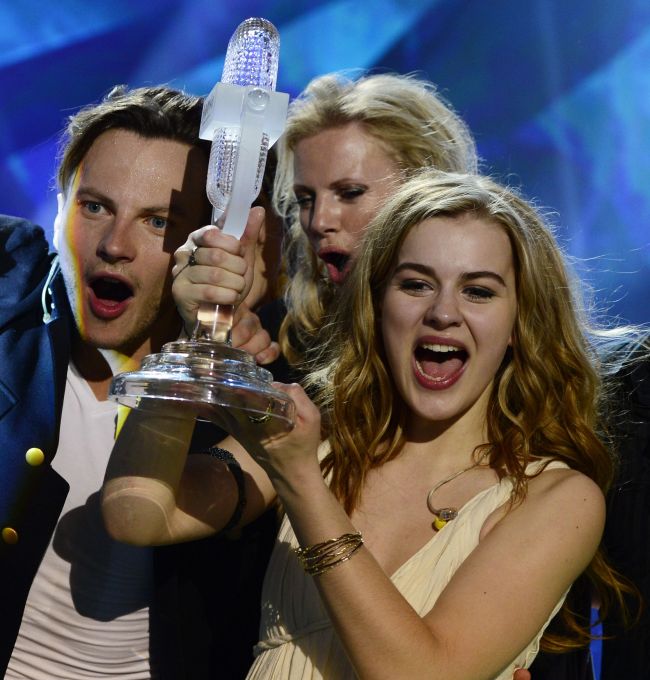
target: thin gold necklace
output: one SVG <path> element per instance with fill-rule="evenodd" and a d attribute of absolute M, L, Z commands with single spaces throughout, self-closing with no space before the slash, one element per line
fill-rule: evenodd
<path fill-rule="evenodd" d="M 432 504 L 432 497 L 436 491 L 444 485 L 450 482 L 466 472 L 479 466 L 484 460 L 486 453 L 480 459 L 469 466 L 454 473 L 435 485 L 427 494 L 427 506 L 429 510 L 434 516 L 434 520 L 432 526 L 436 531 L 440 531 L 448 522 L 456 518 L 459 512 L 458 508 L 454 507 L 435 508 Z"/>

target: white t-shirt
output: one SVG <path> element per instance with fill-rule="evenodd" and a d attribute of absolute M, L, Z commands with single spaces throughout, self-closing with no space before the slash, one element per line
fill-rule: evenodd
<path fill-rule="evenodd" d="M 18 638 L 5 676 L 5 680 L 71 680 L 114 677 L 124 680 L 149 680 L 151 676 L 149 664 L 149 619 L 148 610 L 152 588 L 152 549 L 132 547 L 113 541 L 105 531 L 100 512 L 99 493 L 114 440 L 117 408 L 114 402 L 98 402 L 89 386 L 70 363 L 66 383 L 59 444 L 52 466 L 71 486 L 56 529 L 30 590 Z"/>

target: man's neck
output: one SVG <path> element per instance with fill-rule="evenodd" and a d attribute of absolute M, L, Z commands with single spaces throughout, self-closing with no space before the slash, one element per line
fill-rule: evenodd
<path fill-rule="evenodd" d="M 166 342 L 178 338 L 180 327 L 180 321 L 173 309 L 149 329 L 151 334 L 138 342 L 133 342 L 131 347 L 123 350 L 98 348 L 86 342 L 80 337 L 79 333 L 75 333 L 72 342 L 72 359 L 80 374 L 88 383 L 98 401 L 105 401 L 108 397 L 108 392 L 113 376 L 125 372 L 138 370 L 144 357 L 150 354 L 160 352 L 162 347 Z"/>
<path fill-rule="evenodd" d="M 107 401 L 109 388 L 114 375 L 122 372 L 136 370 L 140 367 L 141 360 L 146 352 L 138 352 L 133 355 L 124 354 L 116 350 L 99 349 L 88 344 L 77 337 L 73 342 L 72 359 L 81 376 L 86 380 L 98 401 Z"/>

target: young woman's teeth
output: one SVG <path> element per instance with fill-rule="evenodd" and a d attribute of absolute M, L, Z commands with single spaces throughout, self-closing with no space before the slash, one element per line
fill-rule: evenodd
<path fill-rule="evenodd" d="M 450 345 L 432 344 L 424 344 L 420 346 L 424 349 L 434 352 L 438 352 L 442 353 L 449 352 L 457 352 L 462 351 L 462 348 Z"/>

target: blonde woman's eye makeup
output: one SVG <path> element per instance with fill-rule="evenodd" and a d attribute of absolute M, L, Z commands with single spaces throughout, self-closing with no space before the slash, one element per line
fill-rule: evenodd
<path fill-rule="evenodd" d="M 464 292 L 467 298 L 473 301 L 482 302 L 487 301 L 495 296 L 495 292 L 485 287 L 479 286 L 472 286 L 464 288 Z"/>
<path fill-rule="evenodd" d="M 338 191 L 339 196 L 344 200 L 350 201 L 355 199 L 366 193 L 367 189 L 368 188 L 359 186 L 355 187 L 340 188 Z"/>
<path fill-rule="evenodd" d="M 307 208 L 311 206 L 313 202 L 313 196 L 306 194 L 300 194 L 296 196 L 295 204 L 301 209 Z"/>

